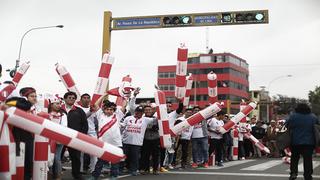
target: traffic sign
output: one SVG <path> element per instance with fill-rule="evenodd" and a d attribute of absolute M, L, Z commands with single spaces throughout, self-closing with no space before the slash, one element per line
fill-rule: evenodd
<path fill-rule="evenodd" d="M 157 27 L 161 25 L 161 18 L 157 17 L 153 17 L 151 18 L 137 18 L 119 19 L 115 19 L 114 22 L 114 29 L 127 28 L 134 28 L 145 27 L 143 28 L 152 27 Z"/>
<path fill-rule="evenodd" d="M 268 15 L 268 10 L 253 10 L 249 11 L 235 11 L 221 12 L 205 13 L 185 14 L 167 15 L 131 17 L 112 18 L 112 25 L 111 30 L 126 30 L 135 29 L 158 28 L 180 27 L 201 26 L 229 25 L 250 24 L 259 24 L 268 23 L 269 20 Z"/>

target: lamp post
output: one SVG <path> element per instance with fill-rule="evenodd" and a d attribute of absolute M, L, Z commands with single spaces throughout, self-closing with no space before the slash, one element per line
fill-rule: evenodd
<path fill-rule="evenodd" d="M 19 66 L 21 54 L 22 49 L 23 41 L 26 35 L 30 32 L 34 30 L 46 29 L 51 28 L 62 28 L 65 26 L 61 25 L 55 25 L 57 26 L 52 26 L 38 27 L 32 28 L 25 32 L 22 37 L 20 41 L 20 44 L 18 57 L 16 61 L 16 64 L 14 69 L 10 71 L 10 75 L 12 78 L 15 74 Z"/>
<path fill-rule="evenodd" d="M 270 120 L 269 109 L 270 103 L 272 103 L 272 99 L 273 98 L 269 97 L 269 93 L 271 97 L 271 93 L 270 89 L 272 88 L 270 88 L 272 84 L 273 83 L 278 80 L 284 78 L 292 77 L 292 75 L 288 74 L 290 75 L 283 75 L 276 77 L 269 82 L 267 87 L 265 88 L 267 89 L 266 93 L 268 94 L 267 101 L 267 122 L 271 121 Z M 263 87 L 262 89 L 264 89 Z"/>
<path fill-rule="evenodd" d="M 275 78 L 270 81 L 267 87 L 267 92 L 268 90 L 270 94 L 270 88 L 272 83 L 278 80 L 283 78 L 292 77 L 292 75 L 288 74 L 290 75 L 285 75 L 279 76 Z"/>

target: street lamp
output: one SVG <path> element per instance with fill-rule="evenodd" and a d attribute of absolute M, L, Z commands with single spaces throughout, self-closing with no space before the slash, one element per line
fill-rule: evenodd
<path fill-rule="evenodd" d="M 272 83 L 278 80 L 283 78 L 292 77 L 292 75 L 288 74 L 290 75 L 285 75 L 279 76 L 275 78 L 270 81 L 267 87 L 267 92 L 268 90 L 270 94 L 270 88 Z"/>
<path fill-rule="evenodd" d="M 10 73 L 10 75 L 12 78 L 15 74 L 19 66 L 21 54 L 23 41 L 25 36 L 30 32 L 34 30 L 44 29 L 53 28 L 62 28 L 65 26 L 61 25 L 55 25 L 57 26 L 52 26 L 38 27 L 32 28 L 25 32 L 22 37 L 20 43 L 18 58 L 17 57 L 15 68 L 12 70 L 10 71 L 9 69 Z"/>
<path fill-rule="evenodd" d="M 284 78 L 292 77 L 292 75 L 288 74 L 290 75 L 283 75 L 276 77 L 269 82 L 267 87 L 263 86 L 261 86 L 262 90 L 262 94 L 265 95 L 267 95 L 267 110 L 266 108 L 267 112 L 266 111 L 267 115 L 267 122 L 271 121 L 270 120 L 269 110 L 269 106 L 270 104 L 268 103 L 273 103 L 272 102 L 272 98 L 268 96 L 270 95 L 269 94 L 271 95 L 270 88 L 272 84 L 273 83 L 278 80 Z M 264 91 L 264 88 L 268 89 L 266 90 L 268 91 Z M 274 106 L 271 104 L 271 108 L 272 107 Z M 271 102 L 269 102 L 270 100 Z"/>

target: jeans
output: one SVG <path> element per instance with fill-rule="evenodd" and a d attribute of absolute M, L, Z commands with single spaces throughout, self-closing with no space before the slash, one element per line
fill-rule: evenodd
<path fill-rule="evenodd" d="M 188 151 L 188 147 L 190 140 L 179 139 L 177 147 L 175 150 L 175 154 L 174 156 L 173 163 L 176 164 L 176 160 L 177 152 L 179 148 L 180 144 L 181 146 L 181 166 L 184 167 L 187 165 Z"/>
<path fill-rule="evenodd" d="M 192 152 L 193 162 L 196 163 L 204 163 L 208 162 L 208 137 L 205 137 L 201 138 L 192 138 Z"/>
<path fill-rule="evenodd" d="M 61 158 L 61 154 L 63 147 L 63 145 L 61 144 L 56 144 L 56 151 L 54 157 L 54 162 L 52 168 L 53 177 L 55 177 L 59 176 L 62 170 Z"/>
<path fill-rule="evenodd" d="M 103 160 L 99 158 L 95 166 L 95 168 L 93 172 L 92 171 L 92 176 L 96 178 L 98 178 L 100 175 L 103 168 L 104 164 L 107 164 L 108 162 Z M 117 177 L 119 174 L 119 163 L 115 163 L 117 164 L 111 164 L 110 175 L 112 177 Z"/>

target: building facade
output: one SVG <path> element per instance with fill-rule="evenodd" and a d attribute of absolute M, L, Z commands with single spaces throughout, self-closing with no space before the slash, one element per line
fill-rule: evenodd
<path fill-rule="evenodd" d="M 192 73 L 194 80 L 190 100 L 190 105 L 198 105 L 205 108 L 208 104 L 207 74 L 212 71 L 217 74 L 218 86 L 218 100 L 225 103 L 228 113 L 235 114 L 239 112 L 239 104 L 241 99 L 248 100 L 249 98 L 249 83 L 248 78 L 249 74 L 248 67 L 248 63 L 243 59 L 231 53 L 219 53 L 215 54 L 189 54 L 188 58 L 187 71 L 188 73 Z M 161 90 L 165 92 L 167 100 L 176 103 L 176 100 L 174 95 L 175 83 L 176 65 L 170 65 L 168 66 L 158 66 L 158 85 Z"/>

